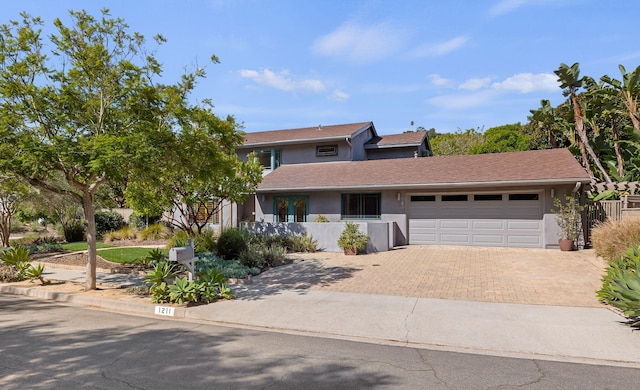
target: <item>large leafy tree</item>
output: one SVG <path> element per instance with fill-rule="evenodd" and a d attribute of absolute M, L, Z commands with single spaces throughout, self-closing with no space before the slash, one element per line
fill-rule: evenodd
<path fill-rule="evenodd" d="M 86 289 L 96 289 L 96 236 L 93 198 L 99 189 L 109 183 L 121 183 L 132 169 L 143 171 L 147 168 L 162 165 L 167 146 L 180 126 L 180 121 L 192 108 L 187 103 L 188 93 L 194 88 L 196 79 L 204 73 L 200 70 L 185 75 L 174 86 L 156 83 L 162 68 L 146 48 L 144 36 L 131 32 L 123 19 L 112 18 L 104 9 L 100 18 L 95 18 L 83 11 L 70 13 L 71 23 L 67 26 L 59 19 L 54 20 L 55 32 L 46 39 L 41 34 L 42 19 L 21 13 L 21 20 L 0 26 L 0 171 L 11 172 L 23 178 L 32 185 L 76 199 L 82 206 L 87 224 L 88 255 Z M 156 35 L 155 40 L 160 45 L 165 39 Z"/>
<path fill-rule="evenodd" d="M 207 107 L 188 111 L 188 115 L 180 119 L 180 126 L 183 131 L 175 134 L 171 141 L 165 159 L 160 169 L 136 170 L 132 176 L 132 180 L 125 193 L 130 206 L 144 214 L 151 215 L 158 215 L 165 212 L 171 224 L 191 234 L 200 233 L 208 224 L 212 216 L 219 211 L 223 200 L 234 202 L 243 202 L 247 196 L 255 191 L 257 185 L 262 179 L 262 167 L 257 160 L 251 157 L 245 162 L 238 157 L 235 150 L 242 142 L 243 137 L 237 130 L 237 126 L 232 116 L 223 120 L 217 117 Z"/>
<path fill-rule="evenodd" d="M 482 143 L 483 137 L 482 131 L 472 128 L 464 131 L 460 130 L 453 133 L 446 133 L 438 134 L 432 139 L 430 139 L 433 154 L 437 156 L 446 155 L 458 155 L 469 154 L 471 149 L 476 145 Z"/>
<path fill-rule="evenodd" d="M 520 123 L 512 124 L 495 127 L 487 129 L 484 133 L 482 142 L 472 146 L 469 150 L 469 154 L 475 154 L 496 153 L 529 150 L 529 145 L 530 135 L 524 132 Z"/>

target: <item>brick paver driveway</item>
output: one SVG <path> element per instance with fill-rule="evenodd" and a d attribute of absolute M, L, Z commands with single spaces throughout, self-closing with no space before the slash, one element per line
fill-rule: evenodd
<path fill-rule="evenodd" d="M 513 303 L 592 307 L 601 307 L 594 292 L 600 288 L 600 283 L 606 264 L 601 258 L 597 258 L 592 250 L 566 252 L 550 249 L 444 246 L 409 246 L 382 253 L 354 256 L 346 256 L 340 253 L 321 252 L 313 254 L 296 254 L 294 263 L 273 269 L 255 278 L 254 283 L 279 288 L 311 289 L 371 294 Z"/>

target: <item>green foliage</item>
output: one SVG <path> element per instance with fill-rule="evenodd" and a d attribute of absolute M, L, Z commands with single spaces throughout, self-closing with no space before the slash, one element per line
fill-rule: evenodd
<path fill-rule="evenodd" d="M 608 261 L 612 261 L 621 256 L 630 248 L 640 243 L 640 220 L 636 219 L 628 219 L 617 221 L 609 218 L 607 221 L 599 223 L 592 229 L 591 238 L 594 250 L 597 255 L 601 256 Z"/>
<path fill-rule="evenodd" d="M 70 243 L 75 242 L 80 242 L 85 241 L 85 237 L 86 233 L 84 224 L 80 220 L 76 220 L 62 226 L 63 234 L 66 241 Z"/>
<path fill-rule="evenodd" d="M 157 222 L 146 227 L 141 230 L 139 235 L 141 240 L 150 240 L 154 241 L 161 240 L 165 239 L 169 237 L 171 232 L 163 223 Z"/>
<path fill-rule="evenodd" d="M 469 129 L 463 132 L 459 130 L 454 133 L 447 133 L 439 134 L 430 140 L 431 147 L 434 155 L 438 156 L 447 155 L 460 155 L 469 154 L 470 150 L 476 145 L 481 143 L 483 139 L 483 133 L 479 130 L 473 129 Z"/>
<path fill-rule="evenodd" d="M 195 281 L 190 281 L 185 277 L 181 278 L 176 278 L 173 283 L 169 287 L 169 302 L 175 303 L 182 304 L 186 302 L 193 302 L 197 301 L 198 297 L 198 287 Z"/>
<path fill-rule="evenodd" d="M 247 244 L 251 235 L 246 229 L 238 228 L 232 228 L 230 229 L 226 229 L 221 232 L 217 242 L 217 251 L 218 255 L 227 260 L 234 259 L 238 259 L 242 252 L 247 249 Z"/>
<path fill-rule="evenodd" d="M 137 212 L 133 212 L 129 217 L 128 224 L 138 229 L 139 230 L 143 230 L 148 227 L 155 224 L 160 223 L 161 219 L 161 216 L 149 216 L 141 215 Z"/>
<path fill-rule="evenodd" d="M 314 253 L 319 250 L 318 247 L 318 242 L 314 239 L 312 235 L 295 234 L 288 236 L 288 249 L 293 252 L 307 252 Z"/>
<path fill-rule="evenodd" d="M 96 232 L 98 239 L 102 238 L 104 234 L 111 231 L 115 231 L 125 226 L 126 224 L 122 215 L 116 212 L 110 211 L 100 211 L 96 212 L 94 216 L 96 225 Z"/>
<path fill-rule="evenodd" d="M 215 268 L 228 277 L 241 279 L 246 278 L 250 275 L 257 275 L 260 273 L 260 269 L 255 265 L 250 265 L 244 264 L 237 260 L 224 260 L 211 253 L 199 254 L 199 261 L 195 263 L 195 268 L 198 273 L 203 273 Z"/>
<path fill-rule="evenodd" d="M 173 236 L 169 238 L 167 243 L 166 246 L 167 248 L 180 247 L 187 246 L 188 244 L 189 233 L 184 230 L 175 230 Z"/>
<path fill-rule="evenodd" d="M 602 279 L 602 289 L 596 292 L 600 300 L 621 310 L 630 320 L 628 324 L 634 327 L 640 327 L 640 247 L 635 246 L 629 249 L 621 256 L 610 262 L 606 274 Z"/>
<path fill-rule="evenodd" d="M 197 253 L 210 252 L 215 252 L 217 247 L 217 237 L 213 229 L 209 228 L 205 228 L 199 233 L 195 234 L 195 250 Z"/>
<path fill-rule="evenodd" d="M 21 247 L 13 247 L 0 253 L 0 262 L 2 263 L 0 266 L 0 281 L 21 281 L 27 279 L 32 281 L 38 279 L 43 285 L 47 283 L 43 276 L 44 270 L 44 266 L 41 264 L 34 266 L 30 264 L 32 258 L 28 249 Z"/>
<path fill-rule="evenodd" d="M 314 222 L 319 223 L 329 222 L 329 219 L 325 216 L 321 214 L 318 214 L 314 221 Z"/>
<path fill-rule="evenodd" d="M 363 250 L 366 246 L 368 242 L 368 237 L 366 234 L 359 231 L 359 227 L 356 223 L 350 222 L 346 222 L 345 227 L 338 239 L 338 245 L 341 249 L 346 250 L 355 250 L 359 251 Z"/>
<path fill-rule="evenodd" d="M 146 257 L 142 258 L 143 259 L 139 262 L 142 264 L 147 265 L 151 265 L 155 266 L 155 265 L 168 260 L 167 257 L 167 253 L 164 251 L 156 248 L 149 251 Z"/>
<path fill-rule="evenodd" d="M 557 223 L 560 228 L 560 235 L 559 239 L 570 240 L 577 240 L 581 231 L 581 214 L 584 208 L 584 207 L 580 205 L 577 197 L 572 194 L 565 194 L 565 201 L 563 202 L 558 198 L 554 198 L 554 203 Z"/>
<path fill-rule="evenodd" d="M 469 148 L 468 153 L 471 154 L 497 153 L 529 150 L 530 136 L 523 131 L 521 123 L 512 124 L 495 127 L 489 129 L 484 132 L 482 141 L 477 143 Z"/>
<path fill-rule="evenodd" d="M 169 262 L 161 262 L 156 264 L 152 270 L 147 272 L 145 276 L 146 283 L 149 287 L 149 291 L 151 295 L 153 303 L 164 303 L 169 301 L 169 289 L 168 280 L 174 278 L 177 273 L 175 266 Z"/>
<path fill-rule="evenodd" d="M 99 255 L 108 261 L 124 264 L 144 264 L 145 260 L 149 254 L 149 249 L 140 247 L 118 247 L 110 249 L 99 251 Z"/>
<path fill-rule="evenodd" d="M 134 227 L 127 225 L 125 225 L 119 229 L 115 231 L 110 231 L 104 235 L 104 241 L 107 242 L 123 240 L 133 240 L 137 239 L 139 234 L 138 230 Z"/>

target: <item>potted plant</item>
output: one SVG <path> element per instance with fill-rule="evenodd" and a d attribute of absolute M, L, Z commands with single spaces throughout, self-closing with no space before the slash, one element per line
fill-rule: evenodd
<path fill-rule="evenodd" d="M 365 248 L 368 242 L 368 238 L 367 235 L 359 231 L 359 226 L 352 222 L 346 222 L 345 227 L 340 236 L 338 240 L 338 246 L 344 250 L 345 255 L 356 255 Z"/>
<path fill-rule="evenodd" d="M 584 208 L 584 207 L 579 204 L 577 197 L 571 194 L 565 194 L 565 201 L 563 202 L 558 198 L 554 198 L 554 203 L 557 222 L 560 228 L 558 245 L 562 251 L 570 251 L 575 249 L 575 243 L 579 236 L 581 228 L 581 214 Z"/>

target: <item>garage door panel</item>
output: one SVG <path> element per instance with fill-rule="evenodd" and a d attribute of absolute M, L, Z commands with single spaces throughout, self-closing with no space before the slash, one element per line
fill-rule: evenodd
<path fill-rule="evenodd" d="M 500 220 L 472 220 L 472 227 L 473 231 L 490 229 L 493 230 L 502 230 L 506 227 L 504 221 Z"/>
<path fill-rule="evenodd" d="M 507 222 L 507 230 L 526 230 L 539 231 L 541 228 L 541 221 L 529 220 L 512 220 Z"/>
<path fill-rule="evenodd" d="M 504 244 L 504 237 L 502 234 L 496 235 L 498 234 L 477 234 L 475 232 L 472 236 L 472 243 L 479 245 L 486 245 L 493 244 L 495 245 Z"/>
<path fill-rule="evenodd" d="M 465 219 L 466 220 L 458 219 L 460 220 L 441 219 L 439 224 L 439 228 L 442 229 L 469 229 L 470 227 L 470 221 Z"/>
<path fill-rule="evenodd" d="M 444 244 L 448 244 L 463 245 L 471 243 L 469 235 L 465 234 L 454 234 L 440 233 L 439 235 L 440 243 Z"/>
<path fill-rule="evenodd" d="M 540 236 L 526 235 L 521 236 L 519 235 L 509 235 L 507 238 L 507 244 L 516 245 L 524 247 L 540 247 L 542 243 Z"/>

